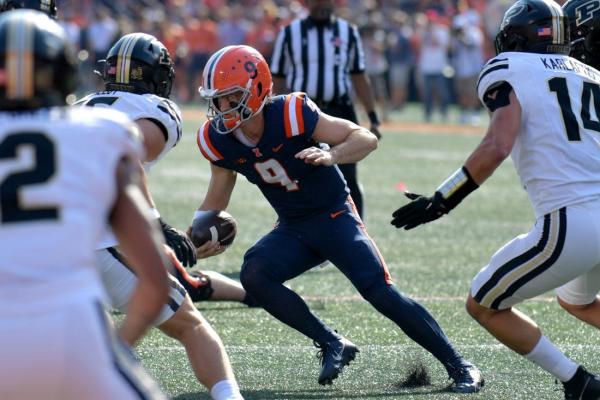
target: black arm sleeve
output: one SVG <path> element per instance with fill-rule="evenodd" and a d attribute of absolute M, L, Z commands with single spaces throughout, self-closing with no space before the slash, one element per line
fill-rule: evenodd
<path fill-rule="evenodd" d="M 501 81 L 494 84 L 489 87 L 485 93 L 483 97 L 483 102 L 490 112 L 493 112 L 497 109 L 506 106 L 510 103 L 509 97 L 510 93 L 513 89 L 509 83 L 505 81 Z"/>

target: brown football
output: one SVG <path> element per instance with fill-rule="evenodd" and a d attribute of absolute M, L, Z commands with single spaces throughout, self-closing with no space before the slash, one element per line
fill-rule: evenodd
<path fill-rule="evenodd" d="M 219 210 L 213 210 L 205 212 L 193 220 L 190 238 L 195 246 L 199 247 L 208 241 L 219 242 L 220 245 L 225 246 L 230 245 L 233 241 L 236 235 L 237 229 L 237 225 L 235 219 L 230 214 L 225 211 Z"/>

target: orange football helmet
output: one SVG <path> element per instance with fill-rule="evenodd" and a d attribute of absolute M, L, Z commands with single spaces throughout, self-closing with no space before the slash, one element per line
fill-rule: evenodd
<path fill-rule="evenodd" d="M 270 98 L 272 91 L 272 79 L 269 67 L 263 56 L 255 49 L 249 46 L 241 45 L 224 47 L 212 55 L 204 68 L 202 80 L 202 85 L 199 89 L 200 96 L 208 101 L 208 117 L 216 131 L 223 134 L 231 132 L 239 127 L 241 123 L 259 113 Z M 229 109 L 220 111 L 220 98 L 240 92 L 240 100 Z"/>

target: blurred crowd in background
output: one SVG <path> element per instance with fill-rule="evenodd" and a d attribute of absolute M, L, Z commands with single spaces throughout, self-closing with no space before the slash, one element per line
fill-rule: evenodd
<path fill-rule="evenodd" d="M 360 30 L 366 57 L 368 71 L 376 96 L 380 114 L 385 122 L 392 111 L 401 109 L 407 101 L 422 101 L 425 107 L 424 119 L 428 121 L 433 118 L 435 109 L 443 111 L 438 116 L 445 121 L 447 104 L 456 103 L 460 109 L 459 120 L 454 122 L 477 124 L 480 112 L 475 88 L 477 77 L 484 62 L 494 54 L 493 41 L 504 13 L 514 0 L 338 0 L 336 15 L 355 23 Z M 237 44 L 248 44 L 258 49 L 269 60 L 278 30 L 295 18 L 305 16 L 306 11 L 301 0 L 130 0 L 126 1 L 98 0 L 57 0 L 60 21 L 77 47 L 86 91 L 97 89 L 101 83 L 92 73 L 117 38 L 124 34 L 138 31 L 152 34 L 165 43 L 176 63 L 176 77 L 172 98 L 181 104 L 199 102 L 197 90 L 204 65 L 210 55 L 223 46 Z"/>

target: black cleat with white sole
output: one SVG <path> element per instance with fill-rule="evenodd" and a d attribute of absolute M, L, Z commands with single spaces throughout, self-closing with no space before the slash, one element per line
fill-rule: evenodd
<path fill-rule="evenodd" d="M 595 400 L 600 399 L 600 380 L 598 376 L 590 373 L 580 366 L 571 380 L 563 383 L 566 400 Z"/>
<path fill-rule="evenodd" d="M 352 360 L 354 360 L 359 350 L 354 344 L 345 338 L 321 344 L 314 343 L 320 349 L 317 355 L 321 362 L 322 367 L 318 379 L 318 383 L 322 385 L 331 385 L 341 372 L 346 365 L 349 365 Z"/>
<path fill-rule="evenodd" d="M 450 377 L 453 381 L 449 388 L 450 391 L 457 393 L 477 393 L 484 385 L 484 379 L 479 369 L 475 366 L 471 364 L 465 364 L 452 369 L 449 373 Z"/>

